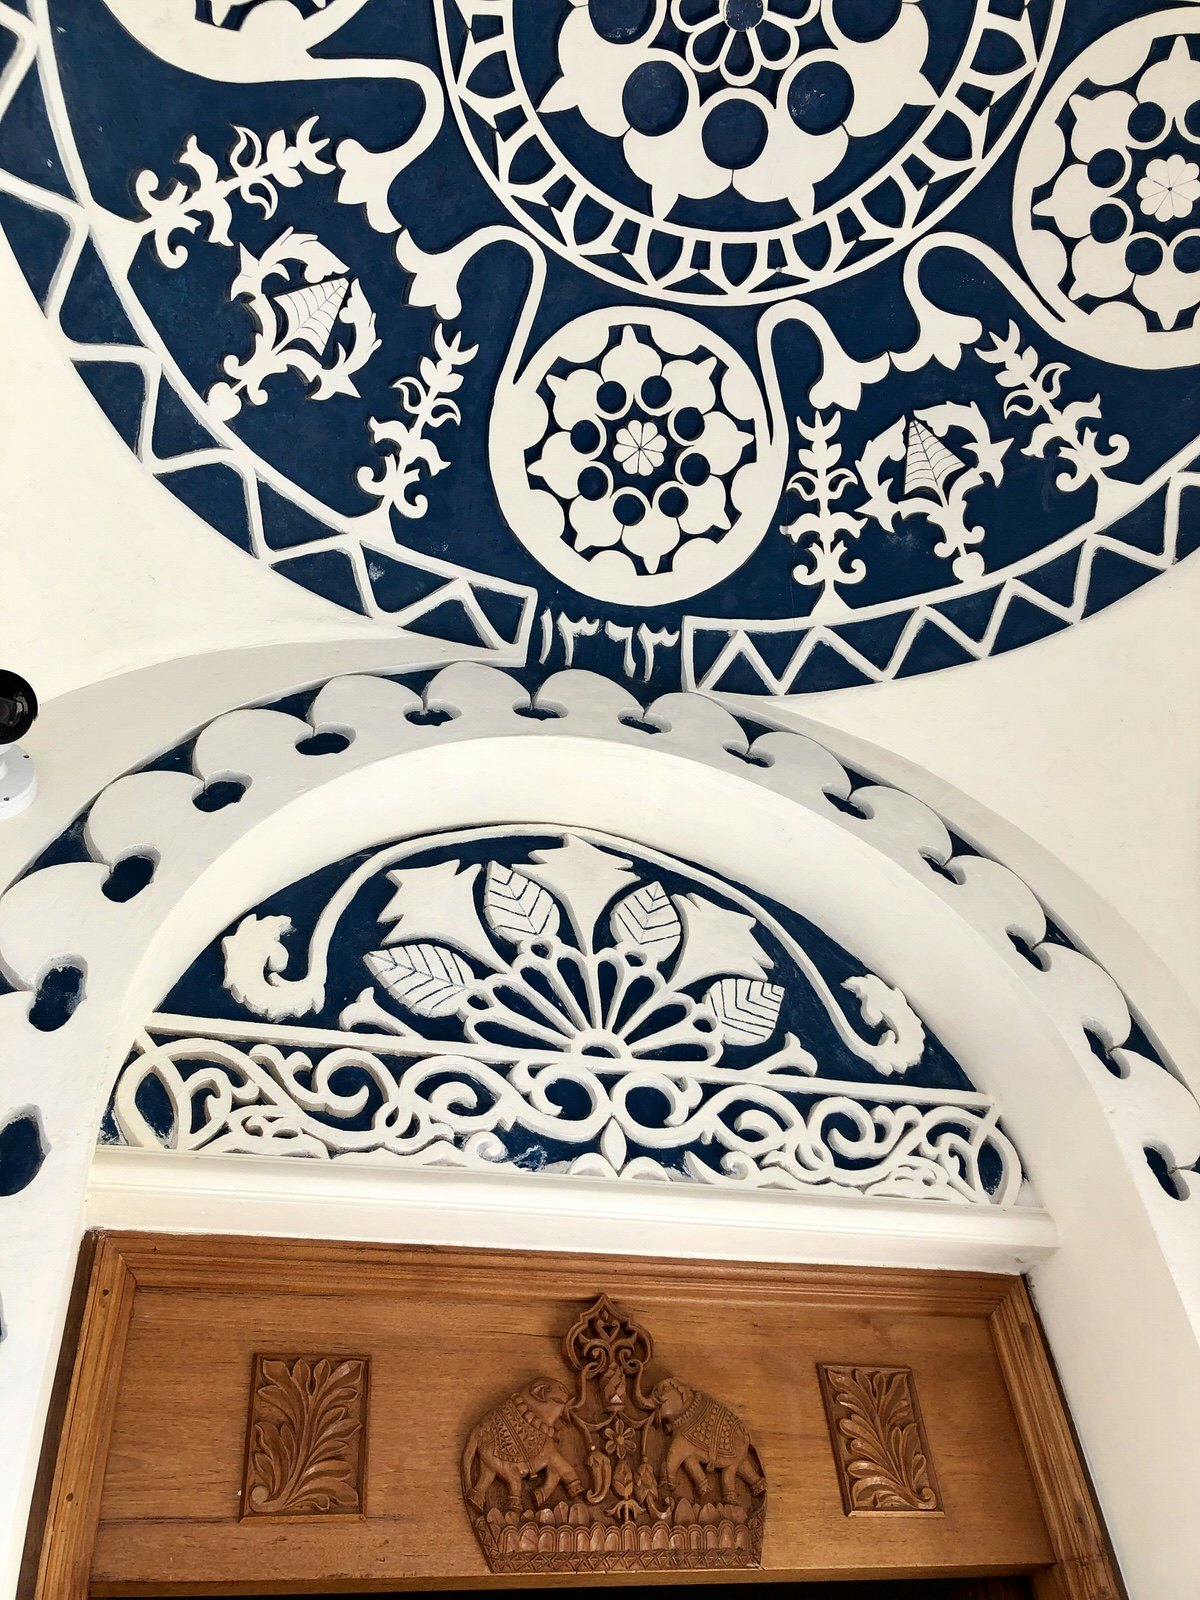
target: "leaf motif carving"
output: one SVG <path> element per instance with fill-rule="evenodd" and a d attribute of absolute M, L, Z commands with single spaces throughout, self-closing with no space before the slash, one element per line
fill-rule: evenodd
<path fill-rule="evenodd" d="M 659 882 L 654 881 L 640 887 L 623 898 L 613 909 L 610 920 L 610 927 L 616 943 L 641 948 L 658 967 L 678 950 L 682 935 L 682 925 L 671 900 Z"/>
<path fill-rule="evenodd" d="M 721 980 L 707 991 L 705 1001 L 717 1021 L 719 1034 L 724 1043 L 734 1045 L 748 1045 L 766 1042 L 776 1028 L 784 995 L 783 988 L 763 981 L 729 977 Z"/>
<path fill-rule="evenodd" d="M 362 1510 L 361 1475 L 368 1363 L 364 1359 L 290 1358 L 256 1357 L 242 1512 L 242 1516 L 301 1516 L 356 1513 Z"/>
<path fill-rule="evenodd" d="M 876 1368 L 821 1365 L 819 1371 L 846 1512 L 937 1512 L 940 1502 L 917 1404 L 911 1371 L 905 1368 Z"/>
<path fill-rule="evenodd" d="M 344 275 L 339 274 L 316 284 L 306 284 L 275 296 L 272 302 L 283 319 L 283 334 L 287 341 L 307 343 L 319 357 L 324 354 L 332 337 L 335 322 L 346 298 L 350 283 Z"/>
<path fill-rule="evenodd" d="M 373 975 L 392 997 L 421 1017 L 434 1018 L 458 1014 L 475 981 L 474 974 L 465 960 L 452 949 L 430 941 L 421 941 L 369 952 L 363 959 Z"/>
<path fill-rule="evenodd" d="M 548 891 L 523 874 L 494 862 L 488 865 L 484 891 L 484 915 L 494 932 L 516 944 L 527 943 L 544 938 L 554 938 L 561 922 L 559 908 Z"/>

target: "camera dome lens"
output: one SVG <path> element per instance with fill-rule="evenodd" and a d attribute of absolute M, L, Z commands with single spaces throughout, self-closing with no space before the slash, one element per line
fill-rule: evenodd
<path fill-rule="evenodd" d="M 36 696 L 30 684 L 16 673 L 0 670 L 0 743 L 14 743 L 25 735 L 33 725 L 38 713 L 38 704 Z"/>

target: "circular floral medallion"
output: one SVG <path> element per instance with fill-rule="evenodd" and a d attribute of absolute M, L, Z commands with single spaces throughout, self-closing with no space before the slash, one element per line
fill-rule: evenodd
<path fill-rule="evenodd" d="M 859 271 L 922 232 L 988 170 L 1034 88 L 1054 37 L 1056 7 L 1021 8 L 1021 51 L 997 49 L 996 27 L 1013 32 L 1012 9 L 996 0 L 549 0 L 482 6 L 439 0 L 443 57 L 461 126 L 489 183 L 522 224 L 600 276 L 674 300 L 747 302 L 777 298 Z M 975 158 L 964 165 L 955 155 L 965 135 Z"/>
<path fill-rule="evenodd" d="M 520 378 L 510 406 L 494 414 L 492 436 L 507 519 L 539 562 L 583 593 L 618 601 L 675 601 L 710 586 L 741 565 L 767 529 L 763 509 L 775 503 L 782 486 L 782 462 L 774 460 L 759 388 L 736 351 L 685 316 L 667 312 L 597 312 L 570 325 L 538 352 Z"/>
<path fill-rule="evenodd" d="M 1151 368 L 1192 363 L 1200 354 L 1200 67 L 1191 43 L 1200 40 L 1200 25 L 1193 7 L 1155 13 L 1119 27 L 1084 52 L 1053 87 L 1023 147 L 1014 200 L 1016 228 L 1024 262 L 1035 285 L 1065 320 L 1077 345 L 1098 355 L 1121 349 Z"/>

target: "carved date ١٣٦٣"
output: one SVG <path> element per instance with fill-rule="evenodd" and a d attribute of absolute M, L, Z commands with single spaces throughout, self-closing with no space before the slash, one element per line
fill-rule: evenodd
<path fill-rule="evenodd" d="M 610 1572 L 753 1567 L 760 1565 L 765 1511 L 766 1482 L 756 1448 L 745 1425 L 729 1407 L 678 1378 L 666 1376 L 646 1391 L 642 1385 L 654 1348 L 648 1332 L 602 1295 L 574 1324 L 563 1339 L 563 1358 L 575 1376 L 574 1384 L 543 1375 L 485 1412 L 468 1434 L 461 1460 L 464 1499 L 485 1559 L 493 1572 Z"/>
<path fill-rule="evenodd" d="M 940 1513 L 941 1503 L 911 1372 L 908 1368 L 819 1364 L 818 1369 L 845 1513 Z"/>
<path fill-rule="evenodd" d="M 241 1512 L 242 1517 L 308 1518 L 332 1515 L 360 1516 L 364 1510 L 368 1361 L 364 1358 L 295 1358 L 256 1355 L 254 1359 Z"/>

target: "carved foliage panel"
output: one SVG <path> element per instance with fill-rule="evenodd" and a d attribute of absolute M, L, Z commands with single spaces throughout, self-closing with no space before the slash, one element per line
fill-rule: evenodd
<path fill-rule="evenodd" d="M 261 1355 L 254 1356 L 241 1505 L 241 1517 L 293 1520 L 330 1516 L 364 1515 L 369 1361 L 365 1357 L 299 1357 Z"/>
<path fill-rule="evenodd" d="M 845 1513 L 937 1514 L 943 1509 L 911 1370 L 904 1367 L 820 1364 L 818 1370 Z"/>
<path fill-rule="evenodd" d="M 135 1147 L 475 1168 L 507 1165 L 603 1178 L 687 1180 L 705 1185 L 1007 1206 L 1022 1188 L 1021 1164 L 989 1096 L 981 1094 L 900 992 L 800 916 L 700 867 L 592 830 L 508 827 L 467 829 L 387 844 L 292 885 L 232 924 L 194 963 L 149 1021 L 117 1083 L 105 1135 Z"/>

